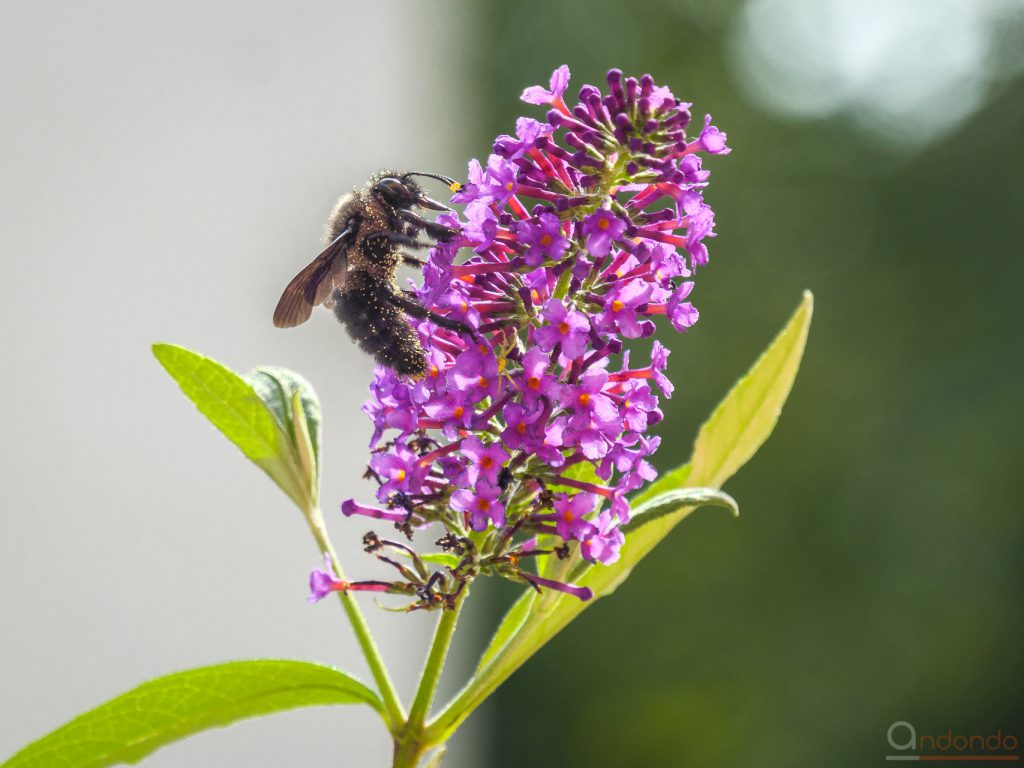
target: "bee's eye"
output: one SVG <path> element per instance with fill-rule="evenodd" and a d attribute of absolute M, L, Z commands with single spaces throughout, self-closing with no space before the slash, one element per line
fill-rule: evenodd
<path fill-rule="evenodd" d="M 385 177 L 378 182 L 377 186 L 383 197 L 391 203 L 396 203 L 409 200 L 412 196 L 408 188 L 402 182 L 395 178 L 389 177 Z"/>

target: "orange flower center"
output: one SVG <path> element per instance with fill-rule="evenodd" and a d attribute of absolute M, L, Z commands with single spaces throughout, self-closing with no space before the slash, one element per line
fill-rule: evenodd
<path fill-rule="evenodd" d="M 481 461 L 481 466 L 486 469 L 489 469 L 494 466 L 494 461 L 492 457 L 486 454 Z"/>
<path fill-rule="evenodd" d="M 460 418 L 464 415 L 465 411 L 464 407 L 460 406 L 456 406 L 453 412 L 453 414 L 456 418 Z"/>
<path fill-rule="evenodd" d="M 622 310 L 624 306 L 623 302 L 617 299 L 612 302 L 612 308 L 613 312 L 618 312 Z"/>
<path fill-rule="evenodd" d="M 516 430 L 519 435 L 524 435 L 526 431 L 526 426 L 525 422 L 519 422 L 516 426 Z"/>
<path fill-rule="evenodd" d="M 407 474 L 404 469 L 400 469 L 396 472 L 395 479 L 399 481 L 405 481 Z"/>
<path fill-rule="evenodd" d="M 546 233 L 540 237 L 540 244 L 544 246 L 549 246 L 552 242 L 552 238 L 550 234 Z"/>
<path fill-rule="evenodd" d="M 563 321 L 564 322 L 559 323 L 558 328 L 561 334 L 565 334 L 569 332 L 570 328 L 569 324 Z"/>
<path fill-rule="evenodd" d="M 535 390 L 539 389 L 540 379 L 537 377 L 531 377 L 527 379 L 527 384 L 529 388 Z"/>
<path fill-rule="evenodd" d="M 579 396 L 578 401 L 580 405 L 586 406 L 589 402 L 591 398 L 591 395 L 587 393 L 581 393 Z"/>
<path fill-rule="evenodd" d="M 610 225 L 610 221 L 606 218 L 600 218 L 597 223 L 598 228 L 604 230 L 608 229 Z"/>

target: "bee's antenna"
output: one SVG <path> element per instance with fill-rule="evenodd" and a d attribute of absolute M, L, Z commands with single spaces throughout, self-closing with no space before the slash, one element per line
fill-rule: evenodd
<path fill-rule="evenodd" d="M 460 183 L 449 177 L 436 174 L 421 172 L 410 172 L 403 175 L 401 178 L 403 180 L 411 176 L 419 176 L 432 178 L 440 181 L 447 185 L 452 192 L 458 192 L 462 186 Z"/>

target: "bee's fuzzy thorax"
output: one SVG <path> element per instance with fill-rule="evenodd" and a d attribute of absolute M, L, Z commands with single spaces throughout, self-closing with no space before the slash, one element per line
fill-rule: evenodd
<path fill-rule="evenodd" d="M 418 183 L 401 171 L 383 170 L 373 175 L 363 187 L 344 195 L 336 202 L 324 230 L 324 251 L 291 281 L 282 296 L 274 315 L 278 327 L 290 327 L 306 321 L 315 305 L 322 303 L 329 307 L 361 348 L 375 357 L 376 361 L 402 375 L 418 378 L 426 369 L 425 352 L 406 316 L 429 317 L 450 330 L 469 332 L 463 324 L 432 313 L 414 296 L 400 291 L 395 277 L 400 264 L 421 265 L 422 261 L 406 253 L 404 249 L 429 247 L 432 240 L 453 236 L 455 231 L 420 216 L 414 209 L 441 205 L 427 199 Z"/>

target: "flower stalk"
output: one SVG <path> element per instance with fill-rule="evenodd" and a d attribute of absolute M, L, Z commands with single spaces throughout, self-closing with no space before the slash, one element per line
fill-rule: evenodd
<path fill-rule="evenodd" d="M 559 67 L 547 87 L 527 88 L 522 100 L 549 108 L 543 121 L 520 117 L 514 135 L 498 136 L 485 163 L 473 160 L 450 202 L 465 206 L 437 218 L 456 235 L 432 248 L 415 295 L 425 307 L 462 325 L 437 326 L 429 317 L 413 322 L 427 357 L 426 374 L 414 379 L 378 366 L 364 410 L 374 425 L 367 476 L 377 482 L 376 505 L 346 499 L 342 513 L 392 526 L 399 534 L 388 539 L 371 530 L 364 538 L 364 550 L 392 569 L 393 580 L 349 581 L 330 567 L 311 576 L 312 600 L 339 591 L 384 697 L 395 742 L 395 766 L 415 765 L 426 749 L 443 743 L 463 719 L 512 672 L 517 633 L 432 722 L 427 719 L 459 615 L 473 580 L 486 574 L 516 581 L 540 593 L 526 622 L 543 622 L 546 609 L 563 599 L 590 600 L 594 592 L 571 581 L 583 564 L 606 565 L 618 561 L 631 511 L 627 496 L 658 476 L 649 461 L 661 442 L 649 430 L 663 419 L 659 397 L 671 397 L 674 387 L 667 375 L 668 349 L 654 340 L 647 360 L 631 362 L 630 341 L 651 337 L 662 322 L 683 333 L 700 317 L 690 300 L 698 268 L 708 263 L 707 239 L 713 237 L 714 215 L 702 197 L 710 174 L 702 166 L 703 155 L 729 153 L 724 134 L 707 120 L 696 135 L 687 136 L 691 107 L 647 76 L 629 79 L 616 69 L 608 72 L 606 93 L 584 84 L 574 104 L 567 103 L 568 67 Z M 402 711 L 351 596 L 359 590 L 407 596 L 404 610 L 437 610 L 441 613 L 408 718 Z"/>
<path fill-rule="evenodd" d="M 433 639 L 410 710 L 408 719 L 401 732 L 395 738 L 395 757 L 394 768 L 404 765 L 415 765 L 425 750 L 437 743 L 428 738 L 424 725 L 438 686 L 462 607 L 468 595 L 468 590 L 463 590 L 452 609 L 442 612 L 438 620 Z"/>
<path fill-rule="evenodd" d="M 365 618 L 353 595 L 347 590 L 339 590 L 338 594 L 342 605 L 373 678 L 385 707 L 385 722 L 390 732 L 394 733 L 406 719 L 405 711 Z M 338 558 L 324 524 L 322 513 L 318 506 L 304 510 L 304 516 L 323 557 L 329 560 L 338 579 L 343 579 Z"/>

